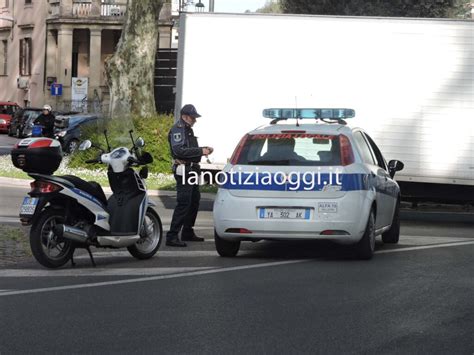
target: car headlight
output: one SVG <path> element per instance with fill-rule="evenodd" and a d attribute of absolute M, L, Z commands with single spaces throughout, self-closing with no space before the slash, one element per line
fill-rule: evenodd
<path fill-rule="evenodd" d="M 67 133 L 67 131 L 65 130 L 61 131 L 60 131 L 55 134 L 59 137 L 64 137 Z"/>
<path fill-rule="evenodd" d="M 8 122 L 4 119 L 0 119 L 0 124 L 5 124 Z"/>

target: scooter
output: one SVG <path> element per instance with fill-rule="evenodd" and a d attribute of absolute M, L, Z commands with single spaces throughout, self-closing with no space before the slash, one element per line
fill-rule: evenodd
<path fill-rule="evenodd" d="M 23 225 L 32 225 L 30 235 L 30 244 L 33 255 L 40 264 L 49 268 L 61 267 L 69 261 L 74 265 L 73 255 L 76 248 L 86 248 L 94 266 L 96 266 L 89 246 L 101 248 L 127 248 L 131 255 L 138 259 L 147 259 L 153 257 L 160 247 L 163 232 L 160 217 L 153 208 L 155 204 L 148 198 L 145 180 L 148 176 L 147 165 L 154 160 L 149 153 L 142 152 L 145 142 L 141 137 L 135 141 L 130 130 L 130 136 L 133 145 L 131 149 L 120 147 L 111 150 L 106 132 L 104 132 L 108 148 L 108 152 L 86 140 L 80 144 L 79 150 L 86 150 L 94 147 L 100 150 L 100 154 L 97 158 L 86 161 L 88 163 L 100 163 L 108 166 L 108 177 L 113 194 L 107 200 L 102 188 L 98 183 L 85 181 L 75 176 L 58 176 L 36 173 L 28 173 L 34 180 L 31 184 L 31 190 L 25 198 L 20 209 L 20 217 Z M 132 168 L 143 166 L 139 172 Z M 37 143 L 25 142 L 30 145 Z"/>

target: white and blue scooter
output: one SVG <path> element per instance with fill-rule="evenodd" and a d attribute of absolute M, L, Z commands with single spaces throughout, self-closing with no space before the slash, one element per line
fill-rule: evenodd
<path fill-rule="evenodd" d="M 85 181 L 75 176 L 56 176 L 38 173 L 28 173 L 35 180 L 31 184 L 32 189 L 24 200 L 20 212 L 20 217 L 23 224 L 32 225 L 30 235 L 30 243 L 33 255 L 39 263 L 46 267 L 57 268 L 71 260 L 74 266 L 73 256 L 75 248 L 86 248 L 95 266 L 89 247 L 119 248 L 126 247 L 135 258 L 142 259 L 152 258 L 159 249 L 162 238 L 162 226 L 160 218 L 153 208 L 154 204 L 148 197 L 145 181 L 149 173 L 145 165 L 154 161 L 149 153 L 141 152 L 144 142 L 141 138 L 134 140 L 130 131 L 133 148 L 119 147 L 107 152 L 101 149 L 101 154 L 87 163 L 100 163 L 108 165 L 108 177 L 113 194 L 107 199 L 99 183 Z M 90 141 L 84 141 L 78 149 L 85 150 L 93 146 Z M 139 173 L 132 168 L 142 166 Z"/>

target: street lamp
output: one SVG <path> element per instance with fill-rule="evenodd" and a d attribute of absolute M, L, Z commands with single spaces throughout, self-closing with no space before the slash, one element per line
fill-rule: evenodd
<path fill-rule="evenodd" d="M 205 5 L 201 2 L 201 0 L 199 0 L 199 2 L 195 5 L 196 11 L 197 12 L 203 12 L 204 10 Z"/>

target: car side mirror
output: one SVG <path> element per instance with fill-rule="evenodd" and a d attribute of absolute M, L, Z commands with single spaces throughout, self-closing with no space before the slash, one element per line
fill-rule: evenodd
<path fill-rule="evenodd" d="M 91 148 L 92 146 L 92 144 L 90 140 L 86 140 L 84 141 L 80 144 L 78 149 L 80 150 L 78 151 L 84 151 Z"/>
<path fill-rule="evenodd" d="M 404 166 L 404 165 L 401 161 L 395 160 L 391 160 L 388 164 L 388 168 L 391 179 L 392 178 L 394 177 L 396 172 L 399 171 L 403 170 Z"/>

